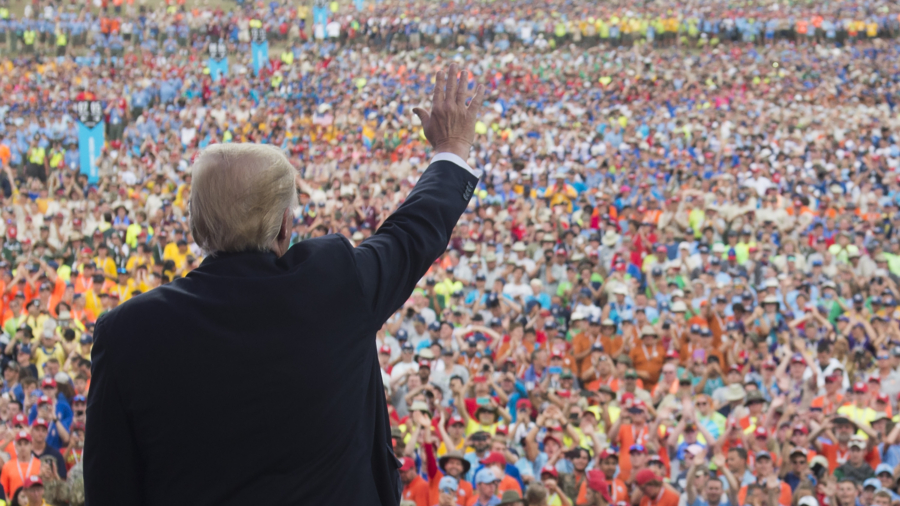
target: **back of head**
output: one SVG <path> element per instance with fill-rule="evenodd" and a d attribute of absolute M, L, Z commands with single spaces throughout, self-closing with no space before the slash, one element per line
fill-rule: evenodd
<path fill-rule="evenodd" d="M 209 254 L 225 252 L 256 251 L 269 250 L 280 229 L 285 209 L 294 205 L 297 199 L 294 180 L 295 170 L 279 149 L 268 145 L 245 143 L 213 144 L 202 151 L 192 168 L 192 184 L 190 206 L 190 228 L 196 243 Z"/>
<path fill-rule="evenodd" d="M 542 506 L 546 505 L 548 494 L 547 490 L 542 483 L 531 483 L 526 490 L 524 498 L 527 505 L 530 506 Z"/>

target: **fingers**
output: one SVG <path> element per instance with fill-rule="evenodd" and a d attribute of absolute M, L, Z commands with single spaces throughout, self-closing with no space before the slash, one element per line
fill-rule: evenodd
<path fill-rule="evenodd" d="M 458 86 L 458 69 L 455 63 L 451 63 L 447 72 L 446 80 L 445 97 L 455 99 Z"/>
<path fill-rule="evenodd" d="M 465 106 L 466 101 L 468 97 L 469 73 L 467 69 L 463 68 L 461 71 L 459 78 L 457 92 L 455 97 L 457 104 L 461 106 Z"/>
<path fill-rule="evenodd" d="M 485 85 L 479 84 L 476 88 L 475 94 L 470 102 L 468 106 L 469 113 L 478 116 L 480 113 L 483 106 L 484 97 L 486 89 Z"/>
<path fill-rule="evenodd" d="M 442 104 L 444 100 L 445 94 L 445 90 L 446 72 L 438 71 L 435 76 L 435 84 L 434 88 L 432 108 L 435 108 L 438 104 Z"/>
<path fill-rule="evenodd" d="M 414 108 L 413 113 L 419 118 L 421 123 L 423 127 L 427 124 L 430 118 L 430 114 L 426 111 L 420 108 Z"/>

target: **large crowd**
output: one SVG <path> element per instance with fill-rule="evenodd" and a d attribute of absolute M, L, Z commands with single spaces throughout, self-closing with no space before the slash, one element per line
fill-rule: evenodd
<path fill-rule="evenodd" d="M 428 105 L 434 71 L 456 61 L 489 89 L 469 163 L 485 173 L 444 254 L 376 336 L 405 505 L 450 506 L 893 506 L 900 497 L 900 310 L 900 74 L 900 7 L 894 2 L 635 1 L 339 2 L 239 2 L 220 9 L 193 2 L 0 0 L 0 328 L 0 491 L 9 505 L 83 505 L 82 459 L 93 327 L 106 311 L 191 271 L 205 259 L 187 225 L 192 160 L 209 144 L 258 141 L 280 147 L 296 167 L 298 196 L 292 243 L 337 232 L 358 245 L 404 200 L 432 156 L 412 107 Z M 82 173 L 75 103 L 85 98 L 102 103 L 105 138 L 94 178 Z M 270 57 L 257 74 L 250 53 L 252 30 L 264 30 Z M 228 72 L 214 81 L 208 44 L 222 42 L 227 50 Z"/>

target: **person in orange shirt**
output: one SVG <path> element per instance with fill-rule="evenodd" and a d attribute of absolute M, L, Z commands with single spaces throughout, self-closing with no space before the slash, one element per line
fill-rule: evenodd
<path fill-rule="evenodd" d="M 469 498 L 474 496 L 474 491 L 472 485 L 465 478 L 471 467 L 471 463 L 464 458 L 462 452 L 456 450 L 452 450 L 440 458 L 437 463 L 439 468 L 434 475 L 430 477 L 430 490 L 431 504 L 436 504 L 440 502 L 442 491 L 448 478 L 455 482 L 454 493 L 455 503 L 461 504 L 465 504 Z M 429 452 L 427 445 L 424 451 Z"/>
<path fill-rule="evenodd" d="M 598 337 L 600 328 L 598 319 L 596 325 L 593 324 L 594 320 L 593 317 L 589 320 L 579 319 L 577 320 L 573 319 L 572 324 L 577 329 L 573 329 L 572 346 L 572 350 L 576 364 L 573 372 L 580 377 L 589 364 L 589 357 L 591 353 L 591 347 Z M 587 328 L 583 328 L 586 320 L 590 324 Z"/>
<path fill-rule="evenodd" d="M 640 501 L 640 506 L 677 506 L 681 496 L 671 488 L 664 486 L 662 477 L 657 475 L 652 471 L 648 469 L 643 469 L 636 474 L 635 479 L 635 483 L 642 493 Z"/>
<path fill-rule="evenodd" d="M 632 447 L 645 458 L 647 453 L 647 447 L 651 440 L 650 428 L 647 422 L 646 408 L 643 401 L 635 400 L 632 405 L 624 411 L 609 430 L 609 442 L 615 442 L 617 447 L 629 450 L 621 453 L 619 462 L 620 476 L 628 483 L 632 478 L 632 470 L 633 466 L 631 453 Z M 630 424 L 624 421 L 630 419 Z"/>
<path fill-rule="evenodd" d="M 40 461 L 33 456 L 32 451 L 32 439 L 30 433 L 24 430 L 22 430 L 16 433 L 15 440 L 15 457 L 3 465 L 2 470 L 0 470 L 0 483 L 3 487 L 7 497 L 10 497 L 13 492 L 23 485 L 28 477 L 33 476 L 39 476 L 41 468 Z"/>
<path fill-rule="evenodd" d="M 755 458 L 755 473 L 757 477 L 757 483 L 761 484 L 765 487 L 770 487 L 774 486 L 770 481 L 777 483 L 780 489 L 778 503 L 782 506 L 790 506 L 792 501 L 792 491 L 789 485 L 778 478 L 771 454 L 766 451 L 761 451 L 756 453 Z M 749 487 L 745 485 L 741 487 L 738 496 L 739 504 L 745 504 Z"/>
<path fill-rule="evenodd" d="M 600 342 L 609 355 L 613 357 L 618 356 L 623 349 L 625 341 L 624 336 L 620 336 L 616 334 L 616 324 L 611 318 L 605 318 L 600 325 Z"/>
<path fill-rule="evenodd" d="M 592 505 L 591 498 L 591 491 L 600 492 L 597 488 L 592 488 L 592 483 L 597 484 L 602 477 L 603 489 L 608 493 L 605 497 L 608 504 L 614 505 L 629 501 L 628 490 L 624 482 L 618 478 L 614 478 L 619 462 L 618 454 L 613 448 L 607 448 L 598 455 L 597 461 L 599 465 L 599 471 L 595 470 L 586 472 L 587 478 L 580 484 L 575 503 L 577 505 Z M 597 476 L 598 472 L 603 476 Z"/>
<path fill-rule="evenodd" d="M 506 490 L 513 490 L 522 495 L 522 491 L 518 481 L 506 474 L 505 469 L 507 464 L 507 460 L 503 453 L 497 451 L 493 451 L 485 458 L 479 462 L 493 473 L 498 479 L 496 495 L 501 496 Z"/>
<path fill-rule="evenodd" d="M 401 460 L 402 464 L 399 470 L 402 482 L 404 486 L 401 499 L 414 502 L 418 506 L 431 506 L 429 502 L 429 488 L 427 482 L 417 474 L 415 462 L 411 457 L 403 457 Z"/>
<path fill-rule="evenodd" d="M 843 405 L 844 397 L 840 392 L 843 375 L 839 370 L 824 378 L 824 382 L 825 394 L 814 398 L 811 402 L 810 407 L 821 409 L 824 415 L 829 416 L 837 412 L 838 408 Z"/>
<path fill-rule="evenodd" d="M 8 145 L 4 141 L 4 135 L 0 133 L 0 169 L 8 167 L 11 156 L 11 151 Z"/>
<path fill-rule="evenodd" d="M 634 368 L 637 372 L 639 377 L 643 380 L 644 388 L 651 390 L 658 381 L 665 357 L 666 351 L 658 342 L 656 330 L 651 326 L 647 325 L 641 331 L 641 342 L 632 349 L 630 355 Z"/>

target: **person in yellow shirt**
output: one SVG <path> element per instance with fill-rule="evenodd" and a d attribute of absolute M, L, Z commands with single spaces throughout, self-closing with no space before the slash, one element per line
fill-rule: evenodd
<path fill-rule="evenodd" d="M 116 280 L 116 268 L 115 261 L 109 255 L 109 247 L 104 243 L 100 243 L 97 247 L 97 255 L 93 260 L 96 267 L 107 279 L 114 281 Z"/>
<path fill-rule="evenodd" d="M 177 242 L 167 244 L 164 251 L 163 260 L 172 260 L 175 264 L 175 268 L 176 272 L 182 270 L 186 267 L 187 263 L 188 250 L 186 241 L 182 240 L 178 240 Z"/>
<path fill-rule="evenodd" d="M 98 316 L 103 309 L 103 305 L 101 300 L 102 288 L 104 277 L 102 274 L 95 274 L 93 277 L 91 289 L 84 292 L 83 295 L 85 299 L 85 309 L 91 313 Z"/>
<path fill-rule="evenodd" d="M 139 243 L 135 252 L 128 260 L 125 268 L 130 273 L 134 273 L 137 267 L 142 266 L 152 267 L 155 263 L 148 247 L 145 243 Z"/>
<path fill-rule="evenodd" d="M 36 347 L 32 356 L 32 361 L 38 369 L 39 374 L 43 374 L 45 364 L 52 358 L 56 358 L 60 364 L 65 363 L 66 358 L 66 354 L 63 348 L 59 342 L 55 332 L 51 329 L 43 329 L 41 333 L 40 345 Z"/>

